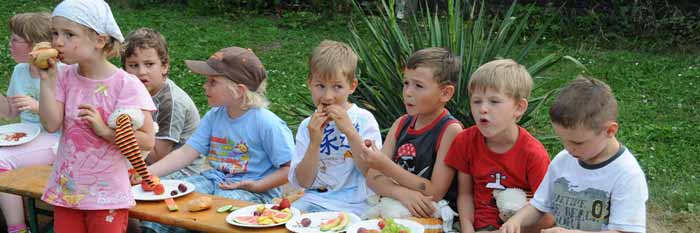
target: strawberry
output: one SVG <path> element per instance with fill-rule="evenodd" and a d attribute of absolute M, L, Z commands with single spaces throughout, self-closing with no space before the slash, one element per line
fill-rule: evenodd
<path fill-rule="evenodd" d="M 384 229 L 384 228 L 386 224 L 384 220 L 383 219 L 378 221 L 378 226 L 380 229 Z"/>
<path fill-rule="evenodd" d="M 291 205 L 290 201 L 286 198 L 282 198 L 281 202 L 280 200 L 279 206 L 280 210 L 285 209 L 290 207 Z"/>

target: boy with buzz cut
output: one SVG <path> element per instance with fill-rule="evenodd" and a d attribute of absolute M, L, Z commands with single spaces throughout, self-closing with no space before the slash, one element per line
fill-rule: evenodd
<path fill-rule="evenodd" d="M 535 222 L 545 213 L 552 213 L 556 218 L 556 226 L 542 232 L 646 232 L 646 209 L 645 204 L 648 198 L 648 191 L 645 176 L 633 154 L 615 138 L 619 127 L 617 120 L 617 103 L 609 86 L 597 79 L 586 77 L 579 77 L 568 84 L 561 92 L 549 110 L 553 128 L 565 147 L 553 160 L 540 187 L 531 201 L 502 226 L 501 233 L 518 233 L 521 226 L 529 225 Z"/>
<path fill-rule="evenodd" d="M 348 97 L 355 91 L 358 81 L 355 76 L 357 56 L 350 46 L 344 43 L 326 40 L 314 49 L 309 59 L 310 71 L 306 83 L 311 93 L 312 99 L 317 108 L 311 116 L 303 120 L 298 129 L 296 139 L 295 152 L 292 157 L 288 179 L 292 187 L 305 188 L 305 194 L 291 205 L 304 212 L 337 211 L 345 211 L 360 215 L 369 207 L 366 199 L 372 192 L 365 183 L 365 175 L 368 169 L 361 156 L 364 138 L 381 143 L 381 136 L 377 121 L 371 113 L 348 101 Z"/>
<path fill-rule="evenodd" d="M 159 32 L 149 28 L 140 28 L 128 34 L 125 40 L 125 48 L 122 53 L 121 60 L 125 71 L 134 75 L 142 82 L 149 92 L 157 109 L 151 113 L 158 126 L 155 145 L 146 158 L 147 164 L 153 164 L 174 150 L 182 146 L 194 132 L 200 120 L 198 109 L 188 94 L 168 78 L 169 66 L 169 58 L 166 40 Z M 164 177 L 170 179 L 179 179 L 200 174 L 204 164 L 204 156 L 200 155 L 196 160 L 186 167 Z"/>
<path fill-rule="evenodd" d="M 445 163 L 458 170 L 458 207 L 462 232 L 497 231 L 504 220 L 499 217 L 499 213 L 493 193 L 497 190 L 516 188 L 531 194 L 537 189 L 545 173 L 550 161 L 547 152 L 542 144 L 517 123 L 527 109 L 532 83 L 532 78 L 525 67 L 510 59 L 502 59 L 489 62 L 478 68 L 469 81 L 468 85 L 471 113 L 476 125 L 463 130 L 456 136 L 446 156 Z"/>

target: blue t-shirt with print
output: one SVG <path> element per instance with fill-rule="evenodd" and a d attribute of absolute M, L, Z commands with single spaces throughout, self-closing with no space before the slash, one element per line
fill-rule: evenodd
<path fill-rule="evenodd" d="M 219 181 L 235 182 L 243 180 L 258 180 L 277 170 L 280 166 L 290 162 L 291 156 L 294 152 L 294 141 L 290 130 L 284 121 L 272 112 L 263 108 L 254 108 L 250 109 L 242 115 L 234 119 L 230 118 L 225 107 L 216 107 L 206 113 L 195 132 L 186 143 L 191 146 L 200 153 L 206 155 L 208 163 L 216 172 L 206 172 L 205 177 Z"/>

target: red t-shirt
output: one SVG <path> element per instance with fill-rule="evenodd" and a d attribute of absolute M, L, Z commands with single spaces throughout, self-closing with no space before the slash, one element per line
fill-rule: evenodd
<path fill-rule="evenodd" d="M 445 158 L 445 164 L 472 176 L 474 195 L 474 226 L 476 230 L 491 225 L 499 229 L 503 222 L 499 219 L 497 206 L 492 194 L 493 189 L 519 188 L 525 191 L 529 198 L 535 192 L 543 178 L 550 162 L 548 154 L 543 145 L 523 128 L 519 126 L 519 136 L 516 142 L 510 150 L 502 154 L 491 151 L 486 144 L 484 137 L 476 126 L 465 129 L 456 136 Z"/>

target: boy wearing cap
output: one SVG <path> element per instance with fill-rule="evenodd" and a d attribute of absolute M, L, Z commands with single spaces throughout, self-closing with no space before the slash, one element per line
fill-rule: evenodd
<path fill-rule="evenodd" d="M 304 188 L 306 193 L 298 200 L 294 202 L 292 206 L 304 212 L 335 211 L 347 211 L 361 216 L 369 207 L 365 199 L 373 192 L 366 186 L 365 177 L 368 169 L 361 156 L 363 139 L 373 140 L 380 146 L 382 140 L 378 124 L 372 113 L 348 101 L 348 97 L 354 92 L 358 83 L 355 74 L 357 56 L 348 44 L 326 40 L 314 49 L 309 59 L 310 72 L 306 81 L 314 103 L 317 107 L 316 111 L 299 125 L 296 137 L 296 147 L 289 174 L 289 181 L 292 186 Z"/>
<path fill-rule="evenodd" d="M 264 95 L 267 75 L 261 62 L 251 50 L 238 47 L 229 47 L 216 52 L 206 61 L 186 61 L 188 68 L 198 74 L 205 75 L 207 79 L 203 86 L 209 103 L 213 108 L 205 114 L 195 132 L 184 145 L 148 168 L 156 177 L 169 174 L 186 166 L 201 154 L 206 155 L 208 164 L 213 168 L 204 171 L 199 175 L 188 177 L 183 180 L 194 184 L 198 192 L 257 203 L 270 203 L 273 198 L 282 196 L 279 186 L 285 184 L 294 145 L 291 132 L 284 121 L 266 108 L 268 102 Z M 145 231 L 151 230 L 157 232 L 177 232 L 185 229 L 175 229 L 149 222 L 142 225 Z"/>

